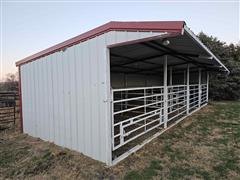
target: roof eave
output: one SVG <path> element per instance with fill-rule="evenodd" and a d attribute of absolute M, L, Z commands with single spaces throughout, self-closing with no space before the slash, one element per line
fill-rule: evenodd
<path fill-rule="evenodd" d="M 65 41 L 61 43 L 44 50 L 31 56 L 25 58 L 16 62 L 16 66 L 20 66 L 23 64 L 33 61 L 42 57 L 64 49 L 72 46 L 79 43 L 95 37 L 102 34 L 106 33 L 110 31 L 119 30 L 119 31 L 123 30 L 134 31 L 147 31 L 166 32 L 164 31 L 171 32 L 181 32 L 183 31 L 183 27 L 186 23 L 183 21 L 158 21 L 132 22 L 118 22 L 112 21 L 96 28 L 86 32 L 80 35 Z"/>
<path fill-rule="evenodd" d="M 210 51 L 199 39 L 185 24 L 184 26 L 184 32 L 188 33 L 193 39 L 195 41 L 206 51 L 209 55 L 219 63 L 219 69 L 222 69 L 223 68 L 226 73 L 227 71 L 227 74 L 230 74 L 230 72 L 226 66 Z"/>

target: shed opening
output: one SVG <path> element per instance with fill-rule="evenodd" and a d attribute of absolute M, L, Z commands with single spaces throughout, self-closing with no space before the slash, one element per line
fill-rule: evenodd
<path fill-rule="evenodd" d="M 167 127 L 173 125 L 188 115 L 205 105 L 208 100 L 208 68 L 203 64 L 196 61 L 190 61 L 185 54 L 189 55 L 187 46 L 185 51 L 178 51 L 164 44 L 164 38 L 154 40 L 126 45 L 118 46 L 110 48 L 110 70 L 111 88 L 112 102 L 111 106 L 112 120 L 112 156 L 113 164 L 124 158 L 135 149 L 149 141 L 149 140 L 165 131 Z M 178 41 L 178 39 L 170 38 L 169 42 L 175 46 L 174 41 Z M 184 47 L 184 44 L 180 46 Z"/>

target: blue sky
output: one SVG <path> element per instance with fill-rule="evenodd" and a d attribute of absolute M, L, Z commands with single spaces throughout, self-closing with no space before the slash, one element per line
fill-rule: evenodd
<path fill-rule="evenodd" d="M 4 1 L 1 2 L 1 53 L 1 64 L 0 81 L 6 73 L 16 72 L 15 61 L 16 61 L 68 39 L 109 21 L 143 21 L 180 20 L 184 20 L 187 24 L 196 34 L 202 31 L 210 35 L 218 37 L 219 39 L 228 43 L 235 43 L 239 42 L 239 1 L 213 1 L 209 2 L 205 1 L 171 1 L 173 2 L 166 1 L 152 2 L 154 1 L 136 2 L 76 2 L 45 2 L 35 1 L 30 2 Z"/>

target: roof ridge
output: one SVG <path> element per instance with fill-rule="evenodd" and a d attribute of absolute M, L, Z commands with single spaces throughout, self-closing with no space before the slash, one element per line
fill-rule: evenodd
<path fill-rule="evenodd" d="M 110 31 L 119 30 L 119 31 L 123 30 L 127 31 L 128 30 L 144 31 L 169 32 L 181 32 L 186 22 L 182 21 L 111 21 L 102 25 L 83 33 L 79 35 L 62 42 L 44 50 L 16 62 L 16 66 L 20 66 L 21 65 L 37 59 L 44 56 L 48 55 L 66 48 L 87 40 Z"/>

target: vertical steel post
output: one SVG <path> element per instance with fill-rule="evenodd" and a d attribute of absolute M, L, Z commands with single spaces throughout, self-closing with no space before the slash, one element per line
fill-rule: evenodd
<path fill-rule="evenodd" d="M 209 87 L 209 72 L 207 70 L 207 81 L 206 79 L 207 83 L 206 81 L 207 86 L 206 91 L 206 102 L 208 102 L 208 97 L 209 93 L 208 95 Z"/>
<path fill-rule="evenodd" d="M 184 77 L 184 81 L 183 84 L 186 84 L 186 71 L 184 69 L 183 73 Z"/>
<path fill-rule="evenodd" d="M 183 84 L 186 85 L 187 83 L 187 79 L 186 75 L 187 77 L 186 72 L 187 74 L 186 70 L 183 70 L 183 74 L 184 78 L 183 78 L 184 80 Z M 184 87 L 185 92 L 184 93 L 184 104 L 187 105 L 186 100 L 187 102 L 186 95 L 186 88 Z"/>
<path fill-rule="evenodd" d="M 172 86 L 172 67 L 169 67 L 169 85 Z M 170 99 L 170 113 L 172 110 L 172 106 L 173 102 L 172 98 L 173 99 L 172 91 L 172 87 L 170 87 L 170 94 L 171 92 Z"/>
<path fill-rule="evenodd" d="M 111 116 L 112 114 L 111 121 L 111 148 L 115 147 L 114 146 L 114 92 L 112 88 L 110 89 L 111 95 Z"/>
<path fill-rule="evenodd" d="M 146 107 L 146 103 L 147 105 L 146 100 L 146 89 L 144 89 L 144 112 L 145 114 L 147 112 Z"/>
<path fill-rule="evenodd" d="M 198 104 L 199 109 L 201 105 L 201 90 L 202 92 L 201 87 L 201 68 L 199 68 L 199 89 L 198 93 L 199 91 L 198 96 L 198 101 L 199 99 Z"/>
<path fill-rule="evenodd" d="M 147 112 L 147 110 L 146 103 L 147 105 L 146 100 L 146 89 L 144 89 L 144 112 L 146 115 Z M 145 118 L 144 123 L 145 127 L 144 125 L 144 131 L 146 131 L 146 119 Z"/>
<path fill-rule="evenodd" d="M 187 90 L 187 116 L 189 114 L 189 110 L 190 100 L 190 94 L 189 79 L 189 73 L 190 75 L 189 68 L 189 64 L 187 64 L 187 75 L 186 73 L 187 77 L 186 76 L 187 80 L 186 78 Z"/>
<path fill-rule="evenodd" d="M 164 58 L 164 128 L 167 128 L 168 114 L 168 94 L 167 79 L 167 55 L 165 55 Z"/>

